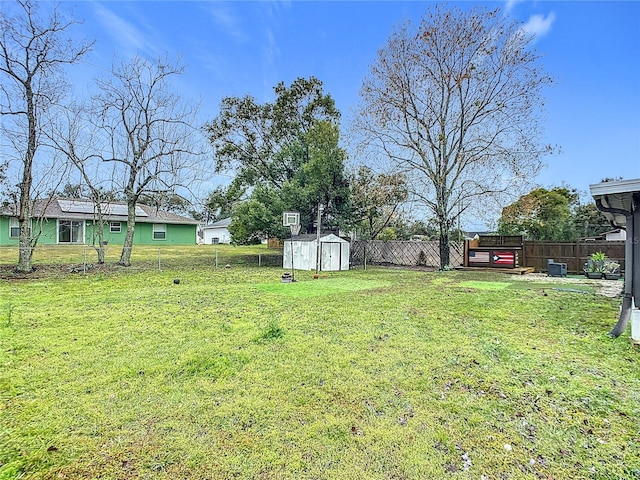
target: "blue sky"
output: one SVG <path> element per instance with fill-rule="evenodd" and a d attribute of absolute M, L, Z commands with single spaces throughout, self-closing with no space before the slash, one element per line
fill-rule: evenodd
<path fill-rule="evenodd" d="M 186 97 L 202 100 L 201 116 L 204 121 L 214 118 L 221 98 L 249 94 L 261 101 L 273 100 L 272 87 L 281 80 L 289 83 L 297 77 L 315 76 L 324 82 L 325 90 L 332 95 L 346 119 L 356 106 L 361 81 L 394 27 L 407 20 L 418 22 L 430 3 L 418 1 L 334 1 L 312 2 L 292 0 L 287 2 L 126 1 L 63 3 L 64 8 L 72 9 L 85 23 L 75 33 L 96 40 L 95 47 L 72 78 L 81 86 L 89 84 L 91 77 L 107 74 L 115 54 L 126 58 L 138 53 L 148 57 L 163 55 L 180 56 L 187 69 L 177 88 Z M 500 6 L 507 15 L 523 23 L 536 37 L 535 45 L 547 70 L 558 82 L 546 91 L 545 142 L 560 146 L 561 153 L 545 159 L 546 166 L 536 180 L 537 184 L 548 187 L 565 183 L 586 193 L 589 183 L 598 183 L 602 177 L 640 178 L 640 1 L 510 1 L 477 3 L 491 8 Z M 450 3 L 467 9 L 476 4 L 472 2 Z"/>

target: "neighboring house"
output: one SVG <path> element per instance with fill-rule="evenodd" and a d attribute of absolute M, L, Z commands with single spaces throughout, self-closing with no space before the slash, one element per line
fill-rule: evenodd
<path fill-rule="evenodd" d="M 317 234 L 305 234 L 293 237 L 293 242 L 289 239 L 284 239 L 283 266 L 284 269 L 291 269 L 292 259 L 295 270 L 316 270 L 317 249 Z M 333 234 L 329 234 L 325 233 L 320 235 L 320 256 L 321 260 L 320 271 L 332 271 L 349 270 L 350 246 L 349 242 Z"/>
<path fill-rule="evenodd" d="M 93 244 L 98 242 L 97 233 L 97 217 L 94 204 L 89 200 L 56 198 L 49 201 L 37 201 L 32 214 L 32 231 L 42 231 L 38 240 L 39 244 Z M 197 220 L 171 213 L 147 205 L 137 204 L 136 209 L 136 221 L 134 237 L 134 244 L 168 244 L 191 245 L 196 243 Z M 122 202 L 109 202 L 102 205 L 104 225 L 104 240 L 111 244 L 124 244 L 127 227 L 127 204 Z M 0 207 L 0 245 L 17 245 L 19 237 L 18 220 L 15 207 Z"/>
<path fill-rule="evenodd" d="M 202 235 L 202 244 L 227 244 L 231 243 L 231 235 L 228 229 L 231 222 L 231 218 L 225 218 L 212 224 L 201 227 Z"/>
<path fill-rule="evenodd" d="M 626 241 L 626 230 L 621 228 L 617 228 L 619 229 L 614 229 L 594 236 L 588 237 L 581 239 L 583 241 L 603 241 L 601 240 L 608 241 Z"/>
<path fill-rule="evenodd" d="M 622 241 L 626 240 L 626 230 L 618 228 L 610 231 L 605 232 L 600 235 L 601 237 L 603 236 L 606 241 Z"/>

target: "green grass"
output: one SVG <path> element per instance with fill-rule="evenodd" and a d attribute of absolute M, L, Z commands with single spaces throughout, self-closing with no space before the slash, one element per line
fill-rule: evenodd
<path fill-rule="evenodd" d="M 354 292 L 371 289 L 386 287 L 389 284 L 383 281 L 367 280 L 355 278 L 351 275 L 347 276 L 337 277 L 335 273 L 331 278 L 322 277 L 311 281 L 297 281 L 294 283 L 265 283 L 256 285 L 256 288 L 267 293 L 273 293 L 293 297 L 303 298 L 330 295 L 332 294 Z"/>
<path fill-rule="evenodd" d="M 521 287 L 500 274 L 457 272 L 418 272 L 378 269 L 334 273 L 315 280 L 309 272 L 296 272 L 297 283 L 280 283 L 282 268 L 233 266 L 229 269 L 198 265 L 196 249 L 176 249 L 175 258 L 184 258 L 184 266 L 163 270 L 139 268 L 0 281 L 0 479 L 176 479 L 311 479 L 538 478 L 597 479 L 640 478 L 640 395 L 639 354 L 624 338 L 612 340 L 605 335 L 617 318 L 619 300 L 544 287 L 534 282 Z"/>
<path fill-rule="evenodd" d="M 230 261 L 236 264 L 248 263 L 257 264 L 259 255 L 272 256 L 280 254 L 278 250 L 269 249 L 264 245 L 259 245 L 238 247 L 224 244 L 212 245 L 174 246 L 160 243 L 156 245 L 134 245 L 131 257 L 133 267 L 158 268 L 158 261 L 163 268 L 185 268 L 189 266 L 214 266 L 217 258 L 219 266 L 223 266 Z M 97 253 L 93 247 L 81 245 L 69 245 L 65 246 L 51 245 L 38 245 L 33 254 L 32 261 L 36 268 L 54 264 L 67 264 L 72 265 L 85 264 L 95 264 L 97 260 Z M 18 257 L 18 251 L 17 246 L 1 246 L 0 251 L 0 265 L 16 265 Z M 105 257 L 107 263 L 114 263 L 119 260 L 123 245 L 110 245 L 105 246 Z"/>
<path fill-rule="evenodd" d="M 552 290 L 579 293 L 594 293 L 594 289 L 591 285 L 582 283 L 566 283 L 562 284 L 550 283 L 542 281 L 531 282 L 527 281 L 489 281 L 470 280 L 460 282 L 459 286 L 468 287 L 473 289 L 494 290 L 502 290 L 507 288 L 512 289 L 539 290 Z"/>

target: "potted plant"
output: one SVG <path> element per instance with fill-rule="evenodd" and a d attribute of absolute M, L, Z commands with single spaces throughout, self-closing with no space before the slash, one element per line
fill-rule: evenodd
<path fill-rule="evenodd" d="M 621 275 L 620 272 L 620 264 L 616 261 L 609 260 L 604 263 L 604 267 L 603 271 L 606 279 L 611 280 L 615 280 L 619 279 Z"/>
<path fill-rule="evenodd" d="M 587 278 L 592 279 L 601 279 L 603 275 L 606 258 L 605 254 L 602 252 L 594 252 L 591 256 L 584 268 Z"/>

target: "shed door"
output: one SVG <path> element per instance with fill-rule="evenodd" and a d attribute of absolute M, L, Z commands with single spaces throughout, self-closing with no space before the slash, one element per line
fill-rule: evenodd
<path fill-rule="evenodd" d="M 321 242 L 321 271 L 337 271 L 341 270 L 341 243 L 337 242 Z"/>

